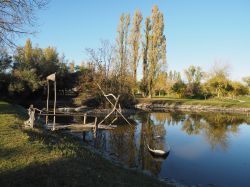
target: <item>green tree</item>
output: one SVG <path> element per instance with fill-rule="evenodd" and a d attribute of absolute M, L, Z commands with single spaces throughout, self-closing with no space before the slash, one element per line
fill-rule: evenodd
<path fill-rule="evenodd" d="M 159 96 L 160 96 L 162 92 L 165 93 L 167 92 L 167 73 L 162 71 L 160 72 L 159 72 L 157 77 L 157 81 L 155 85 L 155 90 L 158 92 Z"/>
<path fill-rule="evenodd" d="M 178 96 L 180 98 L 184 96 L 185 96 L 185 92 L 187 87 L 185 83 L 182 81 L 178 81 L 174 84 L 173 84 L 172 88 L 173 92 L 175 92 Z"/>
<path fill-rule="evenodd" d="M 185 73 L 185 74 L 188 81 L 187 89 L 187 93 L 186 95 L 190 97 L 198 97 L 202 94 L 201 81 L 204 76 L 204 74 L 199 66 L 195 67 L 196 66 L 191 66 L 183 72 Z"/>
<path fill-rule="evenodd" d="M 233 88 L 232 87 L 228 78 L 229 74 L 228 72 L 229 70 L 229 66 L 227 65 L 221 65 L 215 64 L 212 70 L 209 75 L 210 77 L 207 82 L 208 85 L 211 89 L 212 94 L 217 96 L 218 97 L 222 97 L 228 94 L 228 92 L 232 91 Z"/>
<path fill-rule="evenodd" d="M 50 47 L 43 49 L 37 47 L 33 48 L 31 41 L 28 38 L 24 47 L 17 47 L 14 56 L 14 60 L 12 72 L 13 77 L 10 85 L 9 86 L 9 91 L 13 94 L 18 94 L 25 97 L 28 96 L 38 90 L 42 90 L 44 84 L 47 76 L 52 73 L 56 72 L 60 72 L 57 77 L 64 76 L 62 73 L 64 70 L 59 69 L 65 67 L 59 63 L 59 59 L 58 54 L 55 48 Z"/>
<path fill-rule="evenodd" d="M 228 92 L 232 90 L 232 85 L 231 87 L 230 82 L 225 76 L 221 75 L 216 75 L 218 76 L 214 76 L 207 81 L 209 82 L 207 82 L 211 89 L 212 93 L 216 95 L 217 97 L 221 97 L 226 95 Z"/>
<path fill-rule="evenodd" d="M 249 91 L 248 87 L 243 85 L 242 83 L 235 81 L 231 81 L 232 89 L 231 93 L 233 97 L 239 96 L 241 95 L 245 95 L 249 93 Z"/>

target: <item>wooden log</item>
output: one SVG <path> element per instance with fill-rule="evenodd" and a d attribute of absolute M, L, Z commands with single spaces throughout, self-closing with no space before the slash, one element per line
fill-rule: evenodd
<path fill-rule="evenodd" d="M 99 124 L 97 122 L 97 117 L 95 117 L 94 128 L 94 138 L 98 137 L 97 136 L 98 126 Z"/>

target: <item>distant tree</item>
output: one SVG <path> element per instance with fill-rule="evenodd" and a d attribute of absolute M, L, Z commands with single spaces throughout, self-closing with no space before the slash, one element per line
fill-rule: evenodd
<path fill-rule="evenodd" d="M 119 71 L 116 70 L 120 68 L 119 67 L 115 62 L 114 64 L 115 58 L 115 49 L 113 45 L 110 41 L 106 40 L 101 40 L 100 47 L 97 49 L 89 49 L 91 48 L 86 49 L 86 53 L 89 57 L 89 62 L 93 63 L 95 72 L 96 73 L 95 82 L 100 84 L 103 85 L 103 90 L 104 88 L 106 92 L 109 89 L 113 89 L 114 84 L 109 82 L 113 76 L 117 78 L 119 75 Z"/>
<path fill-rule="evenodd" d="M 169 74 L 168 79 L 170 80 L 174 80 L 173 75 L 172 69 L 171 71 L 170 69 L 168 76 Z"/>
<path fill-rule="evenodd" d="M 159 95 L 160 96 L 163 91 L 165 93 L 167 90 L 167 73 L 162 71 L 158 73 L 157 80 L 155 84 L 155 89 L 158 93 Z"/>
<path fill-rule="evenodd" d="M 184 96 L 185 96 L 186 87 L 187 87 L 185 83 L 183 81 L 179 81 L 175 83 L 174 83 L 172 87 L 173 92 L 177 94 L 180 98 Z"/>
<path fill-rule="evenodd" d="M 74 73 L 75 71 L 75 62 L 73 60 L 69 65 L 69 71 L 70 73 Z"/>
<path fill-rule="evenodd" d="M 229 93 L 227 92 L 232 90 L 232 86 L 230 85 L 230 81 L 223 75 L 218 75 L 214 76 L 207 81 L 207 82 L 211 89 L 212 93 L 216 95 L 217 97 L 221 97 L 227 95 L 225 94 Z"/>
<path fill-rule="evenodd" d="M 195 83 L 200 84 L 201 81 L 204 76 L 204 74 L 199 66 L 195 67 L 196 66 L 190 66 L 189 68 L 184 71 L 189 84 L 191 84 Z"/>
<path fill-rule="evenodd" d="M 163 32 L 164 32 L 164 18 L 163 14 L 159 11 L 158 7 L 156 5 L 152 7 L 151 24 L 151 31 L 149 43 L 148 60 L 149 64 L 148 65 L 148 85 L 149 97 L 152 97 L 153 91 L 154 88 L 157 75 L 163 66 L 166 62 L 166 39 Z"/>
<path fill-rule="evenodd" d="M 11 67 L 12 59 L 12 57 L 8 54 L 6 49 L 2 48 L 0 48 L 0 74 L 3 73 L 7 72 L 5 71 L 7 70 Z"/>
<path fill-rule="evenodd" d="M 116 69 L 114 66 L 115 52 L 115 48 L 113 44 L 108 40 L 101 40 L 101 47 L 99 48 L 101 55 L 101 60 L 104 67 L 105 75 L 105 79 L 109 79 L 113 72 L 117 70 Z"/>
<path fill-rule="evenodd" d="M 211 95 L 211 87 L 206 83 L 205 83 L 201 85 L 201 95 L 204 96 L 205 101 L 208 97 L 212 96 Z"/>
<path fill-rule="evenodd" d="M 195 67 L 196 66 L 191 66 L 183 72 L 185 73 L 185 74 L 188 81 L 187 90 L 187 91 L 186 95 L 190 97 L 198 97 L 202 94 L 201 81 L 204 76 L 204 74 L 199 66 Z"/>
<path fill-rule="evenodd" d="M 0 3 L 0 15 L 1 19 L 0 24 L 0 45 L 4 46 L 5 45 L 11 46 L 15 46 L 15 44 L 14 40 L 17 36 L 32 33 L 32 29 L 30 28 L 34 26 L 35 20 L 35 14 L 37 10 L 42 8 L 49 2 L 46 0 L 1 0 Z"/>
<path fill-rule="evenodd" d="M 245 82 L 250 89 L 250 76 L 247 77 L 244 77 L 243 80 Z"/>
<path fill-rule="evenodd" d="M 243 85 L 242 83 L 235 81 L 231 81 L 232 88 L 231 93 L 233 97 L 239 96 L 241 95 L 245 95 L 249 93 L 249 91 L 248 87 Z"/>
<path fill-rule="evenodd" d="M 0 51 L 0 96 L 6 95 L 8 91 L 8 89 L 7 89 L 9 85 L 11 77 L 10 70 L 11 72 L 12 58 L 8 53 L 6 49 L 1 48 Z"/>
<path fill-rule="evenodd" d="M 232 86 L 228 78 L 229 74 L 229 66 L 227 65 L 221 65 L 215 64 L 211 71 L 209 75 L 210 78 L 208 79 L 207 83 L 211 89 L 211 92 L 217 96 L 217 97 L 221 97 L 226 95 L 229 91 L 232 91 Z"/>

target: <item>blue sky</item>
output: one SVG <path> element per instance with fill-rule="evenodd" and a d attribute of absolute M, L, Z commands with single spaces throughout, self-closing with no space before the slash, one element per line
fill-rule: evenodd
<path fill-rule="evenodd" d="M 76 0 L 72 1 L 66 0 L 51 0 L 47 8 L 38 12 L 37 17 L 38 27 L 37 29 L 38 33 L 34 36 L 30 37 L 34 45 L 41 47 L 54 46 L 60 53 L 64 53 L 67 59 L 72 60 L 78 63 L 86 59 L 85 48 L 97 48 L 101 39 L 107 39 L 115 43 L 117 25 L 119 21 L 119 17 L 123 12 L 132 14 L 136 9 L 140 9 L 144 17 L 149 16 L 153 5 L 158 5 L 160 10 L 164 13 L 165 19 L 165 34 L 167 37 L 167 61 L 169 69 L 177 70 L 181 72 L 190 65 L 199 65 L 205 70 L 209 70 L 213 65 L 215 61 L 222 63 L 230 63 L 231 78 L 239 80 L 244 76 L 250 75 L 250 0 L 154 0 Z M 26 38 L 22 38 L 17 42 L 21 45 L 24 44 Z"/>

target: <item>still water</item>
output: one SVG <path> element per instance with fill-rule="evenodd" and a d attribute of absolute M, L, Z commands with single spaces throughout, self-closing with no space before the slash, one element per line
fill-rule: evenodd
<path fill-rule="evenodd" d="M 233 186 L 250 187 L 250 117 L 246 115 L 232 115 L 216 113 L 198 113 L 194 114 L 190 113 L 164 112 L 166 113 L 143 113 L 135 115 L 131 117 L 134 121 L 134 126 L 122 125 L 118 126 L 115 130 L 99 132 L 95 141 L 91 132 L 82 134 L 84 140 L 100 151 L 121 162 L 125 165 L 131 168 L 137 168 L 146 171 L 159 178 L 168 181 L 174 181 L 184 185 L 207 186 L 229 187 Z M 147 148 L 147 144 L 156 149 L 166 150 L 170 146 L 171 150 L 169 156 L 165 159 L 161 159 L 152 157 Z"/>

